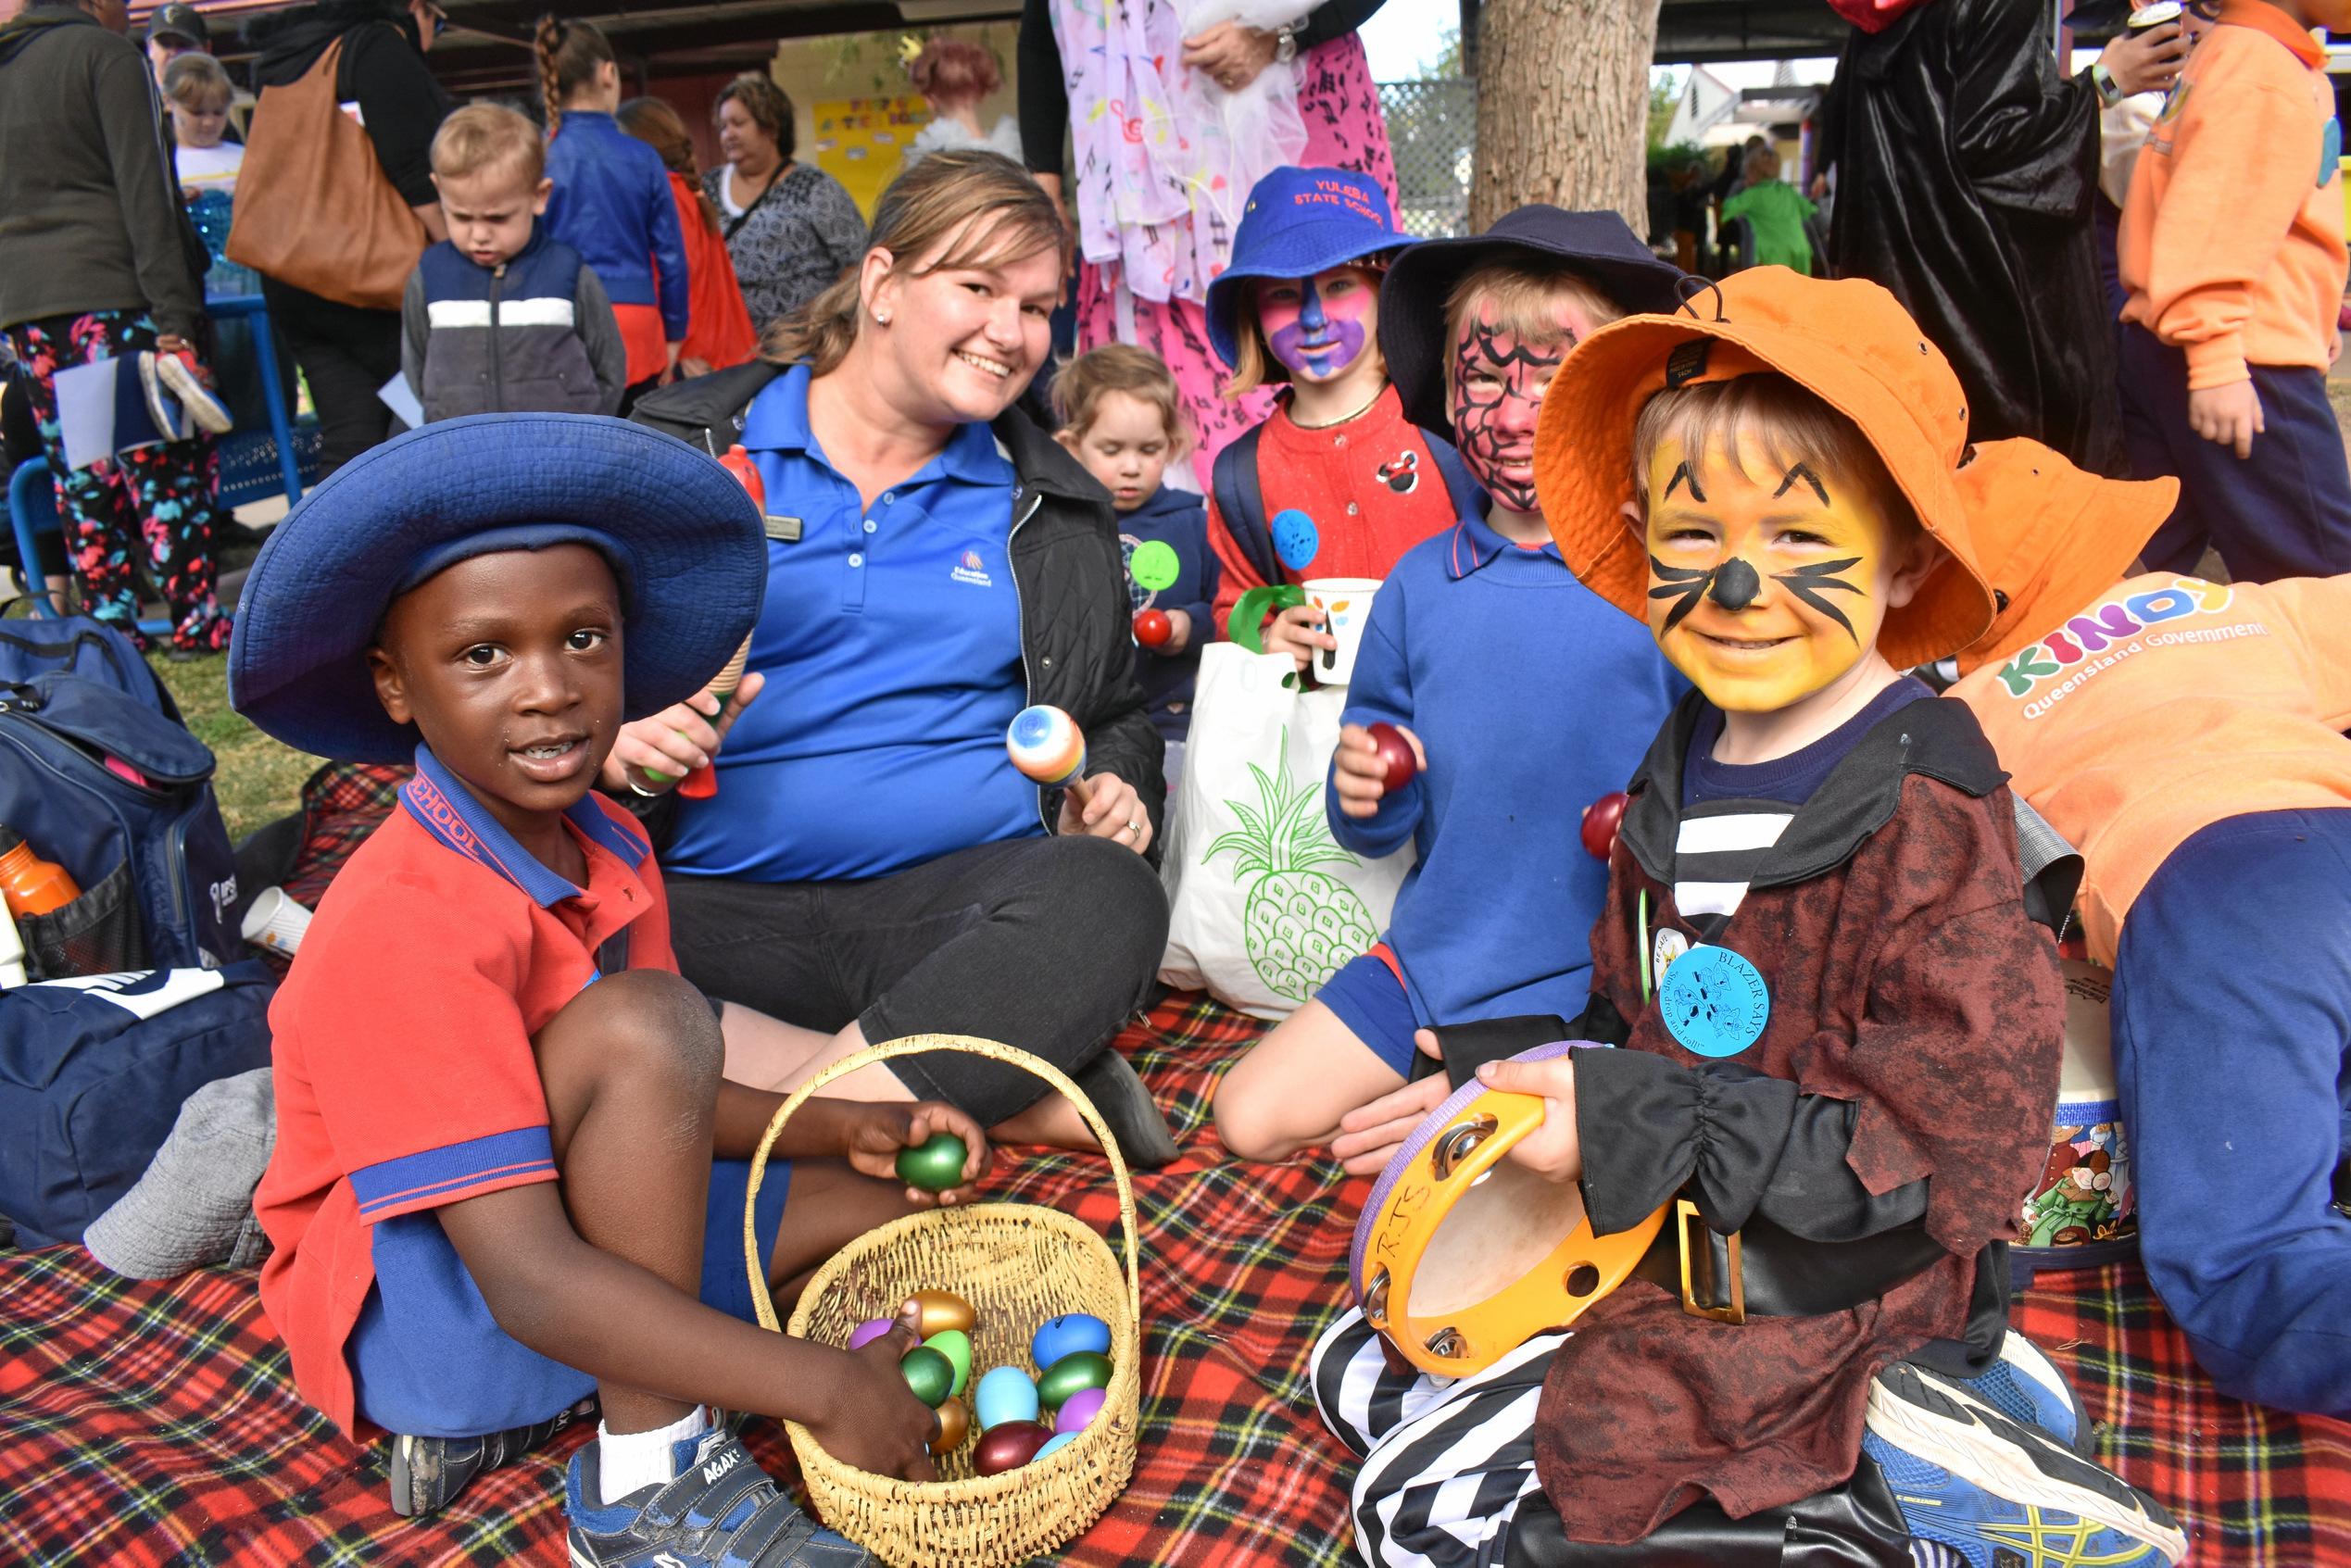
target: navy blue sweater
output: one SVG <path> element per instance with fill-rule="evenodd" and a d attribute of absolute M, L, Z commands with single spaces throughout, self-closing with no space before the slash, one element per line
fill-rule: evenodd
<path fill-rule="evenodd" d="M 1166 740 L 1182 741 L 1188 734 L 1201 649 L 1214 637 L 1213 606 L 1221 580 L 1221 567 L 1207 539 L 1204 497 L 1164 483 L 1135 511 L 1118 514 L 1122 550 L 1129 567 L 1130 608 L 1186 611 L 1192 622 L 1189 638 L 1183 650 L 1172 656 L 1138 645 L 1135 670 L 1153 722 Z M 1133 580 L 1132 558 L 1138 545 L 1150 542 L 1163 543 L 1176 553 L 1181 567 L 1173 584 L 1154 592 Z"/>
<path fill-rule="evenodd" d="M 1427 752 L 1429 768 L 1362 821 L 1342 814 L 1335 789 L 1326 794 L 1328 822 L 1339 845 L 1367 858 L 1387 855 L 1412 839 L 1419 859 L 1401 887 L 1386 938 L 1402 969 L 1416 1021 L 1425 1026 L 1528 1013 L 1581 1014 L 1590 994 L 1589 935 L 1605 897 L 1607 868 L 1580 847 L 1581 808 L 1628 782 L 1686 684 L 1664 659 L 1646 628 L 1575 581 L 1553 543 L 1532 550 L 1509 542 L 1474 517 L 1407 551 L 1380 589 L 1364 634 L 1343 718 L 1350 724 L 1385 721 L 1413 730 Z"/>

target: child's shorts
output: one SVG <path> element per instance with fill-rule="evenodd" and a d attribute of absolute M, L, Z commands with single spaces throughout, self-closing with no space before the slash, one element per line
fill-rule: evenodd
<path fill-rule="evenodd" d="M 1413 1035 L 1419 1026 L 1398 962 L 1389 946 L 1383 941 L 1340 968 L 1315 996 L 1384 1063 L 1407 1080 L 1411 1077 L 1417 1054 Z"/>
<path fill-rule="evenodd" d="M 393 1217 L 371 1227 L 377 1278 L 346 1346 L 360 1414 L 390 1432 L 417 1436 L 460 1437 L 491 1434 L 547 1420 L 594 1391 L 596 1380 L 522 1345 L 500 1329 L 434 1214 L 428 1210 Z M 747 1160 L 714 1160 L 705 1218 L 700 1298 L 706 1305 L 755 1323 L 741 1229 L 750 1164 Z M 762 1264 L 773 1252 L 790 1185 L 790 1162 L 772 1160 L 762 1177 L 755 1223 Z"/>

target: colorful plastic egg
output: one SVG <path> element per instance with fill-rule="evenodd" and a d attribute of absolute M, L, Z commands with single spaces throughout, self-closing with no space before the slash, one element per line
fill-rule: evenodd
<path fill-rule="evenodd" d="M 1036 1383 L 1036 1393 L 1046 1406 L 1057 1409 L 1080 1391 L 1105 1388 L 1112 1376 L 1112 1366 L 1107 1357 L 1098 1352 L 1079 1351 L 1054 1360 Z"/>
<path fill-rule="evenodd" d="M 910 1351 L 900 1360 L 901 1371 L 911 1390 L 926 1405 L 936 1408 L 949 1396 L 954 1381 L 954 1368 L 948 1356 L 924 1345 Z"/>
<path fill-rule="evenodd" d="M 1059 1408 L 1054 1424 L 1056 1434 L 1073 1435 L 1083 1429 L 1100 1410 L 1105 1399 L 1104 1390 L 1098 1388 L 1087 1388 L 1070 1396 Z"/>
<path fill-rule="evenodd" d="M 1052 1435 L 1031 1419 L 1012 1422 L 987 1430 L 979 1441 L 974 1456 L 974 1468 L 981 1476 L 994 1475 L 1029 1462 Z"/>
<path fill-rule="evenodd" d="M 978 1381 L 974 1399 L 974 1412 L 983 1431 L 989 1431 L 1004 1424 L 1036 1421 L 1040 1408 L 1037 1386 L 1024 1373 L 1016 1367 L 999 1366 L 987 1371 Z"/>
<path fill-rule="evenodd" d="M 945 1290 L 927 1289 L 914 1292 L 901 1310 L 901 1315 L 909 1320 L 919 1338 L 927 1339 L 941 1332 L 951 1329 L 970 1333 L 975 1325 L 976 1316 L 973 1307 L 962 1298 Z"/>
<path fill-rule="evenodd" d="M 1054 1436 L 1037 1449 L 1031 1461 L 1038 1461 L 1074 1442 L 1077 1435 L 1074 1432 L 1062 1432 Z"/>
<path fill-rule="evenodd" d="M 1367 732 L 1383 767 L 1383 786 L 1388 791 L 1402 790 L 1418 772 L 1418 760 L 1409 739 L 1395 726 L 1382 721 L 1370 725 Z"/>
<path fill-rule="evenodd" d="M 970 1435 L 971 1424 L 969 1413 L 960 1399 L 949 1396 L 937 1407 L 941 1429 L 929 1446 L 933 1454 L 945 1455 L 961 1447 Z"/>
<path fill-rule="evenodd" d="M 1172 621 L 1166 613 L 1156 608 L 1146 608 L 1136 613 L 1131 623 L 1135 640 L 1144 646 L 1157 648 L 1171 640 L 1173 633 Z"/>
<path fill-rule="evenodd" d="M 848 1342 L 848 1348 L 852 1350 L 860 1348 L 886 1334 L 894 1325 L 893 1320 L 886 1318 L 869 1319 L 859 1324 L 852 1332 Z"/>
<path fill-rule="evenodd" d="M 1059 787 L 1085 774 L 1087 755 L 1085 738 L 1067 711 L 1049 705 L 1034 705 L 1020 711 L 1008 728 L 1006 744 L 1010 759 L 1017 770 L 1029 778 L 1049 787 Z"/>
<path fill-rule="evenodd" d="M 945 1355 L 955 1370 L 950 1394 L 959 1397 L 962 1395 L 969 1380 L 972 1360 L 972 1348 L 968 1336 L 962 1330 L 943 1330 L 924 1342 L 925 1346 Z"/>
<path fill-rule="evenodd" d="M 1625 813 L 1629 804 L 1629 797 L 1625 792 L 1613 792 L 1603 796 L 1586 808 L 1580 820 L 1579 834 L 1584 847 L 1593 858 L 1604 861 L 1609 859 Z"/>
<path fill-rule="evenodd" d="M 1042 1371 L 1067 1355 L 1084 1350 L 1108 1355 L 1112 1345 L 1111 1330 L 1105 1321 L 1087 1313 L 1068 1313 L 1050 1319 L 1037 1329 L 1032 1338 L 1031 1350 L 1033 1364 Z"/>
<path fill-rule="evenodd" d="M 944 1192 L 961 1183 L 968 1151 L 962 1138 L 950 1132 L 938 1132 L 920 1146 L 899 1149 L 894 1164 L 899 1179 L 918 1190 L 932 1193 Z"/>

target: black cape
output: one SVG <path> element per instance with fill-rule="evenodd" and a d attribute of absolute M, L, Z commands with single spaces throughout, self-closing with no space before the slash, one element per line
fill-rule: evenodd
<path fill-rule="evenodd" d="M 1824 154 L 1839 171 L 1829 249 L 1835 275 L 1873 279 L 1895 294 L 1951 360 L 1969 398 L 1972 439 L 2033 436 L 2093 472 L 2124 471 L 2115 326 L 2104 310 L 2090 214 L 2098 169 L 2098 97 L 2086 77 L 2061 79 L 2054 64 L 2047 6 L 2037 0 L 1932 0 L 1875 35 L 1854 29 L 1844 48 L 1823 125 Z"/>

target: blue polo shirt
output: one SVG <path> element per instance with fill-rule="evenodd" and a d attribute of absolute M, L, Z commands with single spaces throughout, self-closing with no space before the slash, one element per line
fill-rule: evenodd
<path fill-rule="evenodd" d="M 683 802 L 677 836 L 662 859 L 666 872 L 773 883 L 847 880 L 887 874 L 978 844 L 1044 834 L 1037 789 L 1006 760 L 1004 732 L 1026 700 L 1018 598 L 1008 553 L 1016 473 L 985 423 L 961 426 L 937 458 L 865 508 L 855 486 L 828 462 L 808 425 L 809 370 L 803 365 L 772 381 L 748 408 L 741 441 L 761 470 L 771 518 L 797 518 L 797 540 L 770 539 L 768 592 L 748 662 L 768 683 L 728 735 L 712 799 Z"/>

